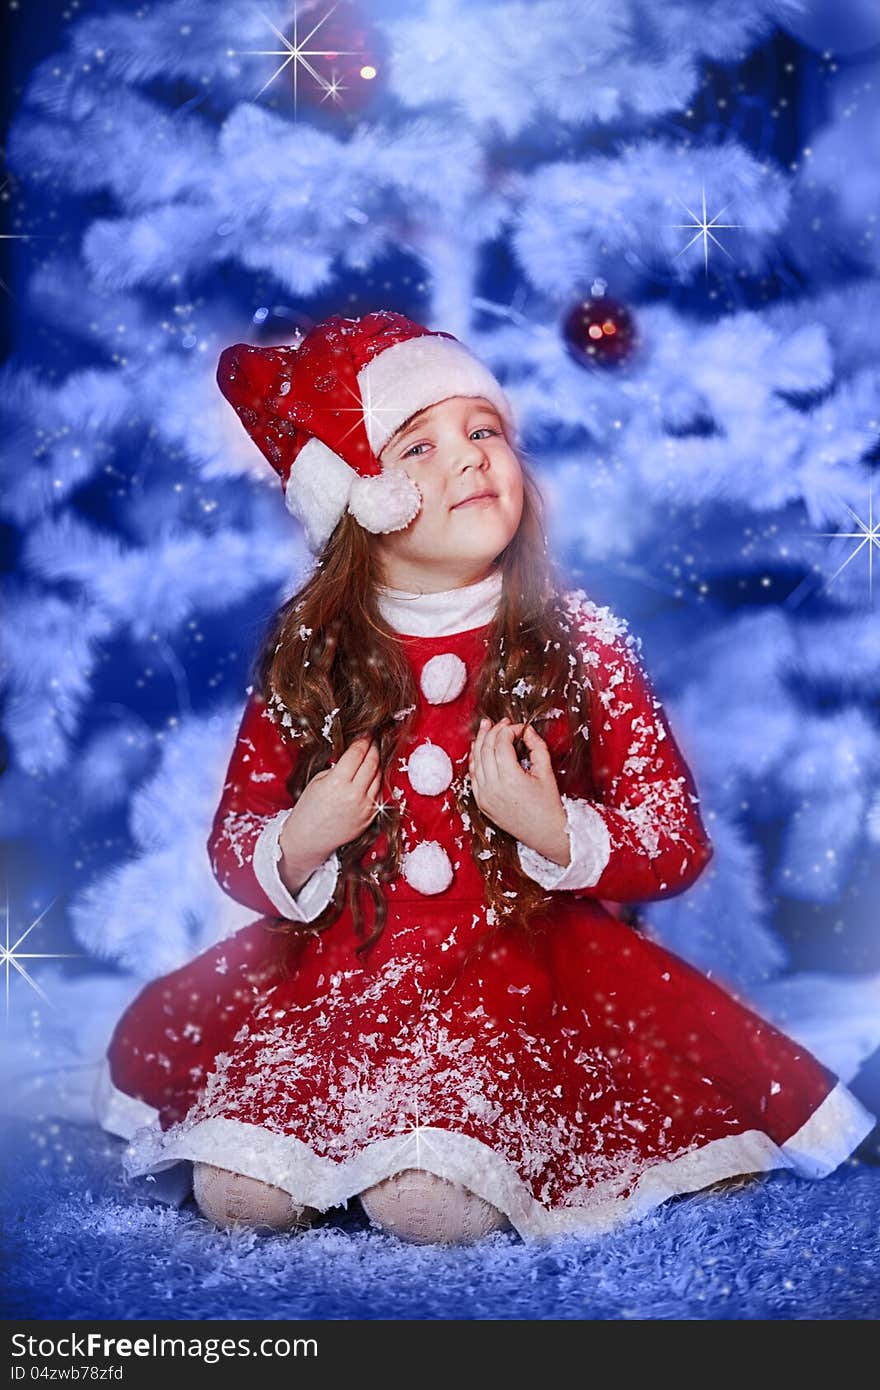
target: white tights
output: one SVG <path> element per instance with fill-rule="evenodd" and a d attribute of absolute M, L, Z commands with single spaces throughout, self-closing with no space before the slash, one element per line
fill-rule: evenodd
<path fill-rule="evenodd" d="M 202 1162 L 193 1162 L 193 1193 L 201 1213 L 221 1227 L 243 1225 L 272 1230 L 306 1229 L 319 1214 L 315 1208 L 294 1205 L 287 1191 L 237 1172 Z"/>
<path fill-rule="evenodd" d="M 421 1169 L 407 1169 L 377 1183 L 358 1195 L 372 1224 L 413 1243 L 465 1244 L 509 1225 L 504 1213 L 466 1188 Z M 295 1205 L 284 1190 L 233 1171 L 197 1161 L 193 1166 L 193 1194 L 202 1213 L 219 1226 L 243 1225 L 274 1230 L 306 1229 L 320 1214 L 312 1207 Z"/>
<path fill-rule="evenodd" d="M 503 1212 L 465 1187 L 421 1169 L 409 1168 L 388 1178 L 358 1194 L 371 1223 L 410 1242 L 456 1244 L 469 1243 L 497 1230 L 507 1228 L 509 1224 Z"/>

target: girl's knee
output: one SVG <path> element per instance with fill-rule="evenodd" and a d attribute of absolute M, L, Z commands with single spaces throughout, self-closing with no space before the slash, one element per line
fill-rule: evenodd
<path fill-rule="evenodd" d="M 220 1227 L 245 1226 L 270 1230 L 297 1230 L 309 1226 L 319 1214 L 315 1208 L 295 1205 L 287 1191 L 237 1172 L 202 1162 L 195 1162 L 193 1166 L 193 1194 L 201 1213 Z"/>
<path fill-rule="evenodd" d="M 411 1242 L 457 1244 L 470 1242 L 509 1225 L 503 1212 L 465 1187 L 421 1169 L 405 1169 L 360 1193 L 361 1202 L 372 1224 Z"/>

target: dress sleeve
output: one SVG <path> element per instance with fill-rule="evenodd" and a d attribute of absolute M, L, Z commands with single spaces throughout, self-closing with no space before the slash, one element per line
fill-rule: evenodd
<path fill-rule="evenodd" d="M 517 841 L 522 869 L 546 888 L 618 902 L 652 901 L 676 896 L 692 885 L 713 856 L 713 848 L 700 817 L 694 781 L 638 656 L 639 642 L 626 632 L 626 624 L 610 612 L 587 601 L 575 619 L 576 642 L 594 688 L 594 716 L 589 729 L 594 797 L 584 798 L 561 795 L 566 811 L 571 860 L 563 867 Z"/>
<path fill-rule="evenodd" d="M 278 868 L 281 857 L 280 832 L 293 807 L 286 785 L 298 754 L 285 743 L 272 720 L 262 697 L 254 690 L 249 695 L 228 766 L 220 802 L 208 838 L 208 852 L 212 870 L 221 887 L 236 900 L 267 916 L 280 916 L 294 921 L 313 921 L 332 899 L 340 866 L 335 852 L 320 865 L 294 896 L 282 882 Z"/>

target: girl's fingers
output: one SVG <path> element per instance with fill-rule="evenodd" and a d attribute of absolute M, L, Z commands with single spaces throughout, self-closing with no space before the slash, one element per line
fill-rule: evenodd
<path fill-rule="evenodd" d="M 369 736 L 360 736 L 351 742 L 333 765 L 341 770 L 345 775 L 352 779 L 360 766 L 369 748 Z"/>
<path fill-rule="evenodd" d="M 471 756 L 477 776 L 482 774 L 482 755 L 484 742 L 489 725 L 489 720 L 482 718 L 477 733 L 471 747 Z"/>
<path fill-rule="evenodd" d="M 487 718 L 483 718 L 472 746 L 471 757 L 477 776 L 485 776 L 499 769 L 499 750 L 508 745 L 512 751 L 513 739 L 518 736 L 523 727 L 523 723 L 514 723 L 506 716 L 494 726 Z M 507 756 L 502 754 L 502 766 L 507 764 Z"/>
<path fill-rule="evenodd" d="M 535 771 L 539 769 L 543 770 L 552 766 L 549 750 L 546 743 L 531 725 L 523 731 L 523 739 L 527 746 L 529 753 L 529 760 L 532 767 Z"/>
<path fill-rule="evenodd" d="M 495 771 L 497 766 L 495 751 L 495 745 L 499 730 L 503 725 L 499 723 L 487 728 L 483 744 L 483 764 L 485 769 Z"/>
<path fill-rule="evenodd" d="M 487 747 L 491 745 L 499 730 L 506 726 L 505 722 L 506 718 L 494 726 L 488 718 L 482 717 L 474 742 L 478 755 L 482 755 Z"/>
<path fill-rule="evenodd" d="M 482 764 L 478 748 L 474 745 L 471 750 L 469 762 L 469 769 L 473 778 L 479 780 L 483 774 Z"/>
<path fill-rule="evenodd" d="M 367 787 L 375 775 L 379 765 L 379 755 L 378 746 L 375 740 L 371 740 L 365 747 L 360 763 L 356 768 L 351 778 L 352 784 L 361 787 Z"/>
<path fill-rule="evenodd" d="M 472 743 L 469 754 L 468 761 L 468 773 L 473 784 L 479 777 L 479 771 L 476 762 L 474 747 Z"/>
<path fill-rule="evenodd" d="M 507 737 L 511 731 L 517 727 L 511 723 L 510 718 L 506 716 L 497 723 L 487 728 L 484 740 L 484 744 L 488 747 L 493 747 L 497 744 L 498 740 Z"/>
<path fill-rule="evenodd" d="M 510 770 L 511 765 L 519 766 L 513 747 L 514 740 L 518 735 L 521 725 L 512 723 L 508 720 L 501 722 L 494 728 L 489 746 L 492 759 L 497 771 Z"/>

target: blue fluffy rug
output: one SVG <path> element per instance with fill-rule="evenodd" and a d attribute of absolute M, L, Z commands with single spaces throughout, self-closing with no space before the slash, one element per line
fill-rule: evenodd
<path fill-rule="evenodd" d="M 496 1233 L 477 1247 L 416 1246 L 371 1229 L 357 1201 L 308 1232 L 293 1236 L 217 1230 L 201 1217 L 191 1199 L 178 1210 L 156 1203 L 126 1184 L 119 1163 L 124 1143 L 91 1126 L 56 1120 L 5 1124 L 0 1211 L 4 1271 L 1 1313 L 8 1319 L 188 1319 L 873 1319 L 880 1311 L 880 1168 L 852 1159 L 823 1181 L 807 1182 L 781 1170 L 740 1191 L 675 1198 L 638 1223 L 602 1237 L 563 1236 L 542 1247 L 527 1246 L 512 1232 Z"/>

